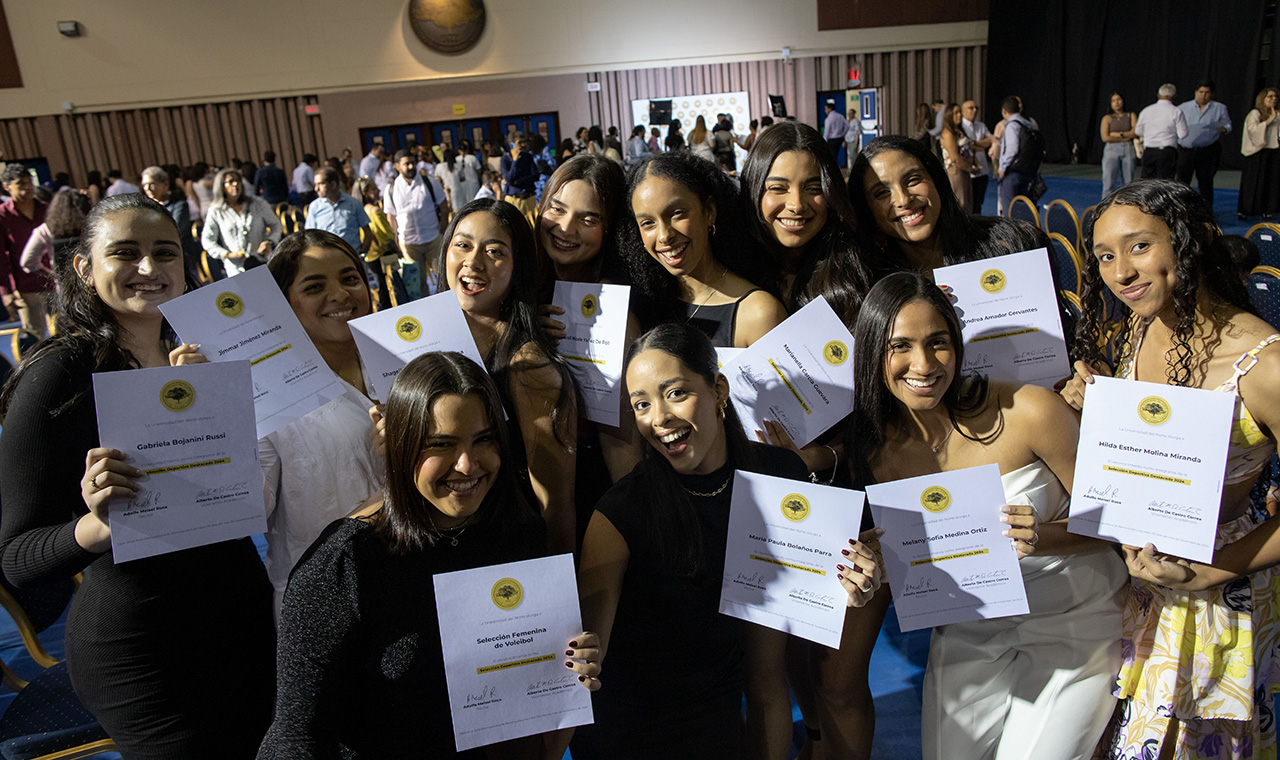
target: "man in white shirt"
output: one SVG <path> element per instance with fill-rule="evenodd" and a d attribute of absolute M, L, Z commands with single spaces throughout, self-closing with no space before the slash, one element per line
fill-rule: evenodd
<path fill-rule="evenodd" d="M 962 128 L 972 144 L 977 173 L 972 176 L 973 202 L 973 213 L 981 216 L 983 203 L 990 179 L 990 166 L 988 151 L 994 141 L 985 123 L 977 120 L 978 111 L 975 100 L 966 100 L 962 105 Z"/>
<path fill-rule="evenodd" d="M 846 166 L 851 172 L 855 161 L 861 149 L 862 132 L 859 114 L 852 109 L 847 112 L 847 130 L 845 136 L 846 158 Z"/>
<path fill-rule="evenodd" d="M 133 184 L 122 179 L 122 172 L 118 169 L 111 169 L 108 173 L 107 178 L 112 181 L 105 192 L 103 197 L 108 197 L 120 194 L 135 193 L 140 192 L 140 186 Z"/>
<path fill-rule="evenodd" d="M 1136 134 L 1143 139 L 1142 178 L 1175 179 L 1178 159 L 1178 141 L 1188 136 L 1187 122 L 1183 112 L 1171 102 L 1176 93 L 1176 88 L 1173 84 L 1165 83 L 1158 88 L 1158 100 L 1141 111 L 1135 129 Z"/>
<path fill-rule="evenodd" d="M 837 109 L 834 101 L 828 100 L 825 105 L 824 138 L 829 146 L 833 156 L 838 159 L 839 153 L 848 129 L 848 123 L 846 119 Z"/>
<path fill-rule="evenodd" d="M 446 202 L 445 190 L 434 177 L 425 177 L 418 171 L 416 157 L 406 149 L 395 153 L 394 165 L 397 171 L 396 179 L 388 184 L 383 194 L 383 207 L 395 235 L 406 255 L 418 264 L 421 296 L 426 297 L 434 292 L 430 286 L 431 274 L 428 270 L 434 266 L 441 241 L 441 229 L 438 209 Z"/>
<path fill-rule="evenodd" d="M 318 165 L 318 159 L 314 154 L 306 153 L 299 165 L 294 169 L 292 177 L 293 190 L 297 193 L 299 206 L 307 206 L 318 197 L 314 189 L 315 169 Z"/>
<path fill-rule="evenodd" d="M 1231 131 L 1232 123 L 1225 105 L 1213 100 L 1214 82 L 1205 80 L 1197 88 L 1194 99 L 1183 103 L 1178 106 L 1186 121 L 1188 134 L 1178 142 L 1177 180 L 1189 184 L 1194 173 L 1199 191 L 1212 207 L 1213 203 L 1213 184 L 1222 150 L 1220 137 Z"/>

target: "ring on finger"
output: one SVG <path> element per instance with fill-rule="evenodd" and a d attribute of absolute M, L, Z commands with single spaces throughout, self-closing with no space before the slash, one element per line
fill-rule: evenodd
<path fill-rule="evenodd" d="M 864 593 L 870 592 L 873 584 L 869 581 L 863 586 L 859 586 L 859 590 Z"/>
<path fill-rule="evenodd" d="M 92 487 L 93 485 L 94 490 L 101 490 L 104 488 L 98 482 L 98 477 L 101 473 L 94 475 L 91 481 Z"/>
<path fill-rule="evenodd" d="M 1038 543 L 1039 537 L 1038 532 L 1033 530 L 1033 535 L 1031 539 L 1025 542 L 1030 545 L 1034 546 Z"/>

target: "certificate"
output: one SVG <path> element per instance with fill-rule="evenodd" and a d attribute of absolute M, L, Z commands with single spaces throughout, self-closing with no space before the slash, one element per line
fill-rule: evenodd
<path fill-rule="evenodd" d="M 866 496 L 877 526 L 885 531 L 879 542 L 901 630 L 906 631 L 968 621 L 1027 614 L 1029 610 L 1017 553 L 1004 533 L 1001 509 L 1006 502 L 998 466 L 993 464 L 867 486 Z"/>
<path fill-rule="evenodd" d="M 456 745 L 459 751 L 552 730 L 592 723 L 593 719 L 590 694 L 577 680 L 577 675 L 562 664 L 567 643 L 582 632 L 576 581 L 572 554 L 562 555 L 435 575 L 434 581 L 444 660 Z"/>
<path fill-rule="evenodd" d="M 252 368 L 253 401 L 259 439 L 284 427 L 344 393 L 344 387 L 320 355 L 266 267 L 258 267 L 186 294 L 161 305 L 160 309 L 183 342 L 201 344 L 200 352 L 212 362 L 248 360 Z"/>
<path fill-rule="evenodd" d="M 261 484 L 249 361 L 235 361 L 93 374 L 93 380 L 100 444 L 129 454 L 129 464 L 144 471 L 137 498 L 111 500 L 108 511 L 114 561 L 118 563 L 262 533 L 266 530 L 265 508 Z"/>
<path fill-rule="evenodd" d="M 934 281 L 950 287 L 961 323 L 965 347 L 964 371 L 982 373 L 994 379 L 1049 387 L 1072 374 L 1047 252 L 1044 248 L 934 269 Z"/>
<path fill-rule="evenodd" d="M 1212 562 L 1236 395 L 1227 393 L 1097 376 L 1085 393 L 1068 525 L 1069 532 L 1135 546 L 1154 542 L 1161 551 L 1207 564 Z"/>
<path fill-rule="evenodd" d="M 722 370 L 727 365 L 737 358 L 745 349 L 734 347 L 721 347 L 717 346 L 715 349 L 717 360 L 718 368 Z"/>
<path fill-rule="evenodd" d="M 839 648 L 846 608 L 847 593 L 837 578 L 836 562 L 846 561 L 838 553 L 859 530 L 864 499 L 862 492 L 746 472 L 736 471 L 734 479 L 719 612 L 788 633 L 833 648 Z"/>
<path fill-rule="evenodd" d="M 552 304 L 564 309 L 564 314 L 558 318 L 566 324 L 566 337 L 560 341 L 559 350 L 573 374 L 584 404 L 582 414 L 589 420 L 613 427 L 619 426 L 622 367 L 625 349 L 630 287 L 625 285 L 593 284 L 556 281 Z"/>
<path fill-rule="evenodd" d="M 771 419 L 781 424 L 796 445 L 802 448 L 848 415 L 853 409 L 853 388 L 852 335 L 820 295 L 721 368 L 730 385 L 730 393 L 749 439 L 754 440 L 754 429 L 764 429 L 762 420 Z"/>
<path fill-rule="evenodd" d="M 477 363 L 481 368 L 485 367 L 456 296 L 452 291 L 445 291 L 429 297 L 353 320 L 349 323 L 364 365 L 366 381 L 379 400 L 386 401 L 396 376 L 415 356 L 430 352 L 459 352 Z"/>

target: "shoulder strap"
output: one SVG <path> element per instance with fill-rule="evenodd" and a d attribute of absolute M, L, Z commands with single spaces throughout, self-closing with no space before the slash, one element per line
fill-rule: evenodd
<path fill-rule="evenodd" d="M 1233 376 L 1228 383 L 1235 384 L 1258 363 L 1258 355 L 1264 348 L 1280 339 L 1280 334 L 1272 334 L 1252 349 L 1248 351 L 1237 360 L 1233 366 L 1234 372 Z"/>
<path fill-rule="evenodd" d="M 762 290 L 762 288 L 754 287 L 749 290 L 735 302 L 735 306 L 739 304 L 743 301 L 753 293 Z"/>

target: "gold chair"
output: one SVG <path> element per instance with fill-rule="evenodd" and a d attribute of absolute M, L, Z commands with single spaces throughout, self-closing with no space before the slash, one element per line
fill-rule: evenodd
<path fill-rule="evenodd" d="M 1260 265 L 1251 271 L 1249 277 L 1249 295 L 1252 303 L 1262 317 L 1274 327 L 1280 324 L 1280 268 L 1267 265 Z"/>
<path fill-rule="evenodd" d="M 1269 222 L 1264 222 L 1255 225 L 1246 232 L 1245 237 L 1258 247 L 1261 263 L 1270 267 L 1280 267 L 1280 225 Z"/>
<path fill-rule="evenodd" d="M 1023 195 L 1018 195 L 1011 200 L 1009 207 L 1006 211 L 1008 218 L 1019 219 L 1030 222 L 1036 227 L 1040 227 L 1040 219 L 1038 211 L 1034 203 L 1027 197 Z M 1018 211 L 1020 201 L 1026 211 Z"/>
<path fill-rule="evenodd" d="M 1056 232 L 1049 232 L 1048 236 L 1050 240 L 1050 259 L 1051 267 L 1059 286 L 1078 295 L 1081 291 L 1081 274 L 1083 266 L 1083 261 L 1075 248 L 1065 236 Z"/>
<path fill-rule="evenodd" d="M 1062 199 L 1055 199 L 1044 206 L 1043 224 L 1046 233 L 1057 232 L 1069 241 L 1076 250 L 1080 249 L 1082 238 L 1082 231 L 1080 218 L 1069 203 Z"/>

